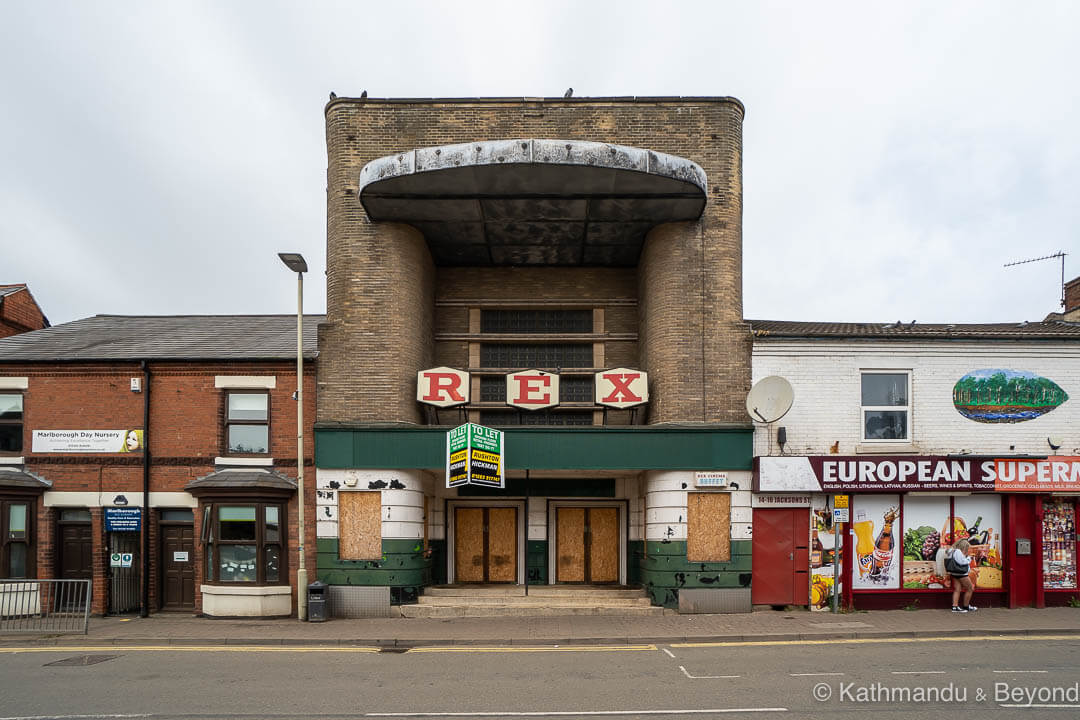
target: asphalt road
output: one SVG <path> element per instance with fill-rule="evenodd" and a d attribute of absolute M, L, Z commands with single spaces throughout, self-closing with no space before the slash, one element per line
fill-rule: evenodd
<path fill-rule="evenodd" d="M 362 649 L 194 647 L 0 648 L 0 720 L 19 718 L 296 718 L 551 717 L 555 718 L 868 717 L 938 718 L 959 713 L 966 717 L 1080 717 L 1080 637 L 1045 636 L 1041 637 L 811 641 L 757 644 L 736 643 L 559 648 L 417 648 L 401 654 Z"/>

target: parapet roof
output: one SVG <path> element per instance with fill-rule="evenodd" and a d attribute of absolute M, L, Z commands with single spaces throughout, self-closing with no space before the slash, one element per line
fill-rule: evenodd
<path fill-rule="evenodd" d="M 804 322 L 767 320 L 748 320 L 755 338 L 781 338 L 790 339 L 829 338 L 844 339 L 848 338 L 897 339 L 979 339 L 1044 340 L 1063 339 L 1080 340 L 1080 323 L 1057 321 L 1023 322 L 1019 323 L 953 324 L 906 322 L 878 323 Z"/>

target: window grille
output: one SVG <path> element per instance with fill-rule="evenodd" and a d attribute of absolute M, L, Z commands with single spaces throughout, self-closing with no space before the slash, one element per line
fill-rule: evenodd
<path fill-rule="evenodd" d="M 568 310 L 524 310 L 495 309 L 481 311 L 481 333 L 591 333 L 593 329 L 593 313 L 592 309 Z"/>
<path fill-rule="evenodd" d="M 535 368 L 539 369 L 570 368 L 593 368 L 593 344 L 482 344 L 480 348 L 480 366 L 486 368 Z"/>

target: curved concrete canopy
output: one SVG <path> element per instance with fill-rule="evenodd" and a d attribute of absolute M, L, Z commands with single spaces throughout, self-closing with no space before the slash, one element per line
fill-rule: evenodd
<path fill-rule="evenodd" d="M 488 141 L 417 149 L 373 160 L 361 170 L 358 191 L 361 202 L 371 220 L 409 223 L 424 232 L 436 265 L 575 265 L 636 266 L 646 232 L 657 224 L 698 219 L 706 203 L 707 179 L 703 169 L 691 160 L 643 149 L 605 143 L 547 139 L 517 139 Z"/>

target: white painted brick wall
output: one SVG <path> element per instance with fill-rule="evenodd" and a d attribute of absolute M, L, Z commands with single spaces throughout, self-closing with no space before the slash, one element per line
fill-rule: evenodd
<path fill-rule="evenodd" d="M 1080 343 L 1054 342 L 1030 343 L 974 341 L 890 342 L 859 340 L 755 340 L 752 371 L 754 382 L 772 374 L 787 378 L 794 388 L 794 402 L 790 412 L 767 431 L 765 425 L 756 423 L 755 455 L 780 454 L 775 432 L 778 426 L 787 427 L 786 455 L 827 455 L 831 445 L 839 440 L 839 454 L 854 455 L 861 442 L 860 370 L 882 369 L 911 370 L 911 428 L 913 449 L 920 454 L 942 454 L 962 452 L 991 455 L 1013 453 L 1080 455 Z M 1029 371 L 1053 380 L 1069 394 L 1069 401 L 1044 416 L 1019 423 L 986 424 L 963 418 L 952 405 L 952 387 L 967 372 L 987 368 Z M 1051 451 L 1046 437 L 1060 435 L 1065 442 L 1060 450 Z"/>

